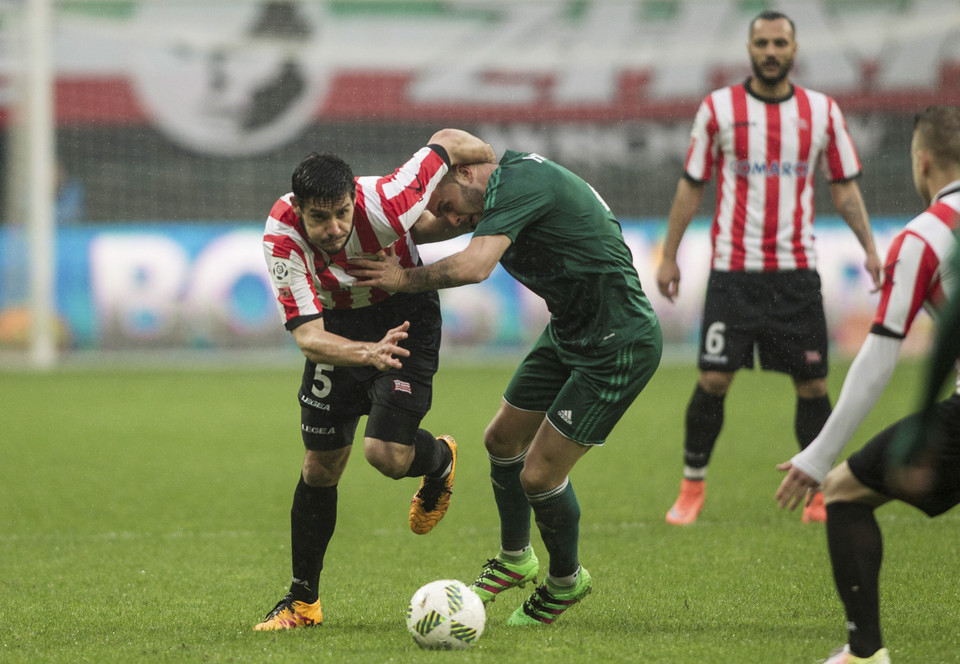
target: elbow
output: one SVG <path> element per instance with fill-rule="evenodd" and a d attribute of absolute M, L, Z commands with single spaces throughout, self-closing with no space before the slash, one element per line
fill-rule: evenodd
<path fill-rule="evenodd" d="M 492 146 L 489 143 L 481 142 L 483 155 L 479 160 L 479 163 L 496 163 L 497 159 L 496 157 L 496 153 Z"/>
<path fill-rule="evenodd" d="M 492 272 L 496 264 L 491 265 L 480 265 L 472 266 L 461 273 L 461 279 L 464 284 L 474 284 L 482 282 L 488 278 Z"/>
<path fill-rule="evenodd" d="M 460 138 L 460 131 L 452 128 L 445 128 L 438 131 L 432 135 L 428 142 L 430 144 L 436 144 L 441 145 L 449 151 L 450 147 Z"/>
<path fill-rule="evenodd" d="M 305 325 L 293 329 L 291 332 L 294 340 L 304 357 L 314 363 L 321 363 L 323 359 L 319 351 L 319 338 Z"/>
<path fill-rule="evenodd" d="M 305 358 L 311 362 L 318 363 L 320 359 L 316 351 L 309 345 L 305 343 L 298 343 L 298 347 Z"/>
<path fill-rule="evenodd" d="M 301 352 L 306 359 L 314 363 L 318 362 L 318 357 L 316 353 L 308 347 L 304 346 L 300 346 Z"/>

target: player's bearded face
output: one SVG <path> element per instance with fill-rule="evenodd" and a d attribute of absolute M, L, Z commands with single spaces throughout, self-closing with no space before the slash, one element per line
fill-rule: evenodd
<path fill-rule="evenodd" d="M 436 190 L 428 207 L 436 216 L 444 219 L 454 226 L 467 226 L 473 231 L 482 216 L 484 192 L 457 181 L 452 181 L 444 184 Z"/>
<path fill-rule="evenodd" d="M 793 61 L 792 57 L 779 58 L 772 55 L 763 55 L 751 59 L 754 76 L 766 85 L 773 86 L 781 82 L 787 77 L 793 65 Z"/>
<path fill-rule="evenodd" d="M 345 195 L 341 200 L 330 204 L 320 204 L 312 200 L 305 203 L 298 202 L 294 208 L 303 223 L 310 241 L 321 248 L 327 255 L 333 255 L 342 251 L 353 230 L 354 198 L 350 195 Z"/>
<path fill-rule="evenodd" d="M 748 46 L 754 78 L 766 86 L 775 86 L 785 80 L 793 65 L 797 47 L 790 24 L 787 20 L 782 18 L 773 20 L 757 19 L 751 29 L 751 35 Z"/>

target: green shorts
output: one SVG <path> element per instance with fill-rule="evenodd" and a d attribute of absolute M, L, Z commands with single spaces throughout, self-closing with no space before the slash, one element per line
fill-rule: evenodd
<path fill-rule="evenodd" d="M 658 367 L 662 351 L 662 335 L 658 325 L 635 340 L 599 357 L 571 353 L 556 346 L 545 331 L 515 372 L 504 394 L 504 399 L 512 406 L 521 410 L 545 413 L 548 420 L 561 434 L 577 443 L 590 446 L 603 444 L 613 428 L 646 385 Z"/>

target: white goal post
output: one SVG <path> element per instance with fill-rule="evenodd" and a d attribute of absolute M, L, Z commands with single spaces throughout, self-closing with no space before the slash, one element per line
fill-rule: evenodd
<path fill-rule="evenodd" d="M 54 282 L 56 266 L 54 207 L 55 140 L 53 102 L 53 21 L 52 0 L 27 0 L 23 14 L 24 29 L 22 33 L 27 56 L 20 72 L 18 112 L 20 125 L 24 131 L 25 181 L 25 220 L 28 230 L 29 299 L 31 319 L 29 362 L 36 369 L 50 369 L 56 364 L 57 344 L 54 326 L 56 318 Z"/>

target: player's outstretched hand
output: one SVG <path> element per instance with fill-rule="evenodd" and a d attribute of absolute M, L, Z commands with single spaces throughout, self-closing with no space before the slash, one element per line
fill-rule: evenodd
<path fill-rule="evenodd" d="M 680 270 L 676 260 L 664 258 L 660 264 L 656 276 L 658 289 L 661 294 L 671 302 L 679 295 Z"/>
<path fill-rule="evenodd" d="M 410 356 L 410 351 L 398 345 L 408 337 L 409 321 L 405 321 L 403 324 L 389 330 L 383 338 L 368 350 L 369 364 L 382 371 L 392 368 L 398 369 L 402 367 L 402 362 L 397 358 Z"/>
<path fill-rule="evenodd" d="M 788 461 L 777 465 L 777 470 L 787 473 L 780 485 L 775 496 L 780 508 L 793 510 L 804 501 L 804 498 L 811 499 L 814 491 L 820 486 L 818 482 L 795 467 Z"/>
<path fill-rule="evenodd" d="M 375 287 L 392 292 L 399 291 L 403 281 L 403 269 L 396 254 L 395 248 L 391 246 L 386 251 L 382 250 L 371 258 L 351 258 L 351 267 L 347 270 L 348 274 L 356 278 L 358 286 Z"/>

